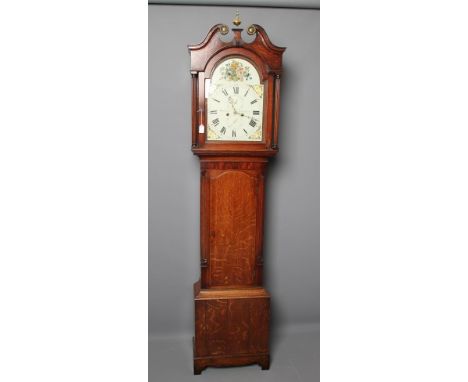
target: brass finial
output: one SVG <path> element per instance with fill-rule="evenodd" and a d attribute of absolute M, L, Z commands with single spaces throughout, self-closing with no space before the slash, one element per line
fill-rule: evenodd
<path fill-rule="evenodd" d="M 241 23 L 241 21 L 239 16 L 239 12 L 240 11 L 236 10 L 236 15 L 233 21 L 233 23 L 235 26 L 239 26 Z"/>

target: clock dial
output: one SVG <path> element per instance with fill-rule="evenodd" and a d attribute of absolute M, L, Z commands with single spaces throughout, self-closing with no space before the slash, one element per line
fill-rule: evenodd
<path fill-rule="evenodd" d="M 250 62 L 237 58 L 224 60 L 214 71 L 211 81 L 207 80 L 205 85 L 207 102 L 207 139 L 221 141 L 262 141 L 263 137 L 263 85 L 256 70 Z"/>

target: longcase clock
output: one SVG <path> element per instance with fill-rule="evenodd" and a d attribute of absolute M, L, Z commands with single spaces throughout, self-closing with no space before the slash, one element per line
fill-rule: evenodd
<path fill-rule="evenodd" d="M 200 374 L 208 365 L 215 367 L 258 364 L 264 369 L 269 369 L 269 340 L 270 296 L 263 286 L 263 240 L 265 175 L 268 158 L 277 155 L 282 56 L 285 49 L 274 45 L 260 25 L 251 25 L 246 32 L 254 37 L 252 42 L 243 41 L 241 28 L 232 28 L 233 38 L 225 42 L 229 29 L 224 23 L 212 27 L 201 44 L 190 46 L 192 85 L 192 152 L 200 158 L 201 176 L 200 210 L 201 214 L 200 237 L 200 254 L 201 278 L 194 285 L 195 319 L 194 354 L 194 374 Z"/>

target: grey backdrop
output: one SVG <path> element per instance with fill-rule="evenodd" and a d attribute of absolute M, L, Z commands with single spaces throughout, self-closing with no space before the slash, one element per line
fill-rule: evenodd
<path fill-rule="evenodd" d="M 187 45 L 201 42 L 210 28 L 218 22 L 231 24 L 236 7 L 165 5 L 149 5 L 149 333 L 151 337 L 190 334 L 193 330 L 193 301 L 192 286 L 199 276 L 199 160 L 191 152 L 191 82 Z M 262 8 L 239 8 L 243 27 L 255 23 L 263 26 L 274 44 L 285 47 L 279 144 L 280 152 L 270 164 L 267 181 L 265 236 L 265 284 L 272 296 L 272 324 L 276 329 L 299 324 L 319 322 L 319 11 L 308 9 Z"/>
<path fill-rule="evenodd" d="M 148 3 L 153 4 L 172 4 L 195 5 L 232 5 L 237 7 L 244 6 L 259 6 L 274 7 L 297 8 L 303 8 L 320 9 L 320 0 L 148 0 Z"/>

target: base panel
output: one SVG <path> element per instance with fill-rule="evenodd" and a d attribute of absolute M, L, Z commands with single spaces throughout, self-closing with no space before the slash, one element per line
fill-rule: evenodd
<path fill-rule="evenodd" d="M 200 289 L 197 282 L 194 287 L 195 313 L 194 362 L 194 374 L 200 374 L 207 366 L 218 367 L 238 366 L 254 364 L 259 364 L 264 370 L 269 368 L 269 328 L 270 296 L 262 287 L 233 289 Z"/>

